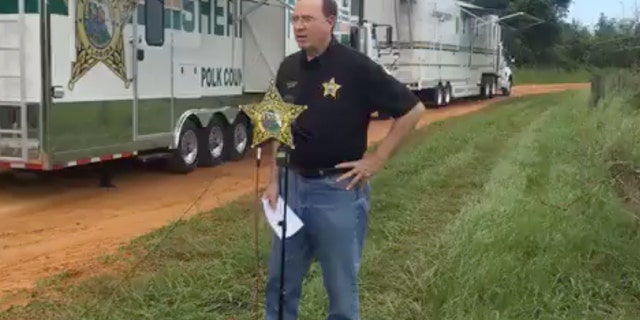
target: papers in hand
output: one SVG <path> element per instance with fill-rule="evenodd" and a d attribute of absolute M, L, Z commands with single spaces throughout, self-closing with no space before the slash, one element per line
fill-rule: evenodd
<path fill-rule="evenodd" d="M 262 199 L 264 211 L 266 217 L 268 222 L 278 237 L 282 239 L 282 227 L 279 223 L 283 220 L 284 212 L 284 201 L 282 197 L 279 197 L 277 203 L 275 211 L 270 205 L 267 199 L 265 198 Z M 287 204 L 286 223 L 286 238 L 288 238 L 295 234 L 303 225 L 302 221 L 300 219 L 291 209 Z"/>

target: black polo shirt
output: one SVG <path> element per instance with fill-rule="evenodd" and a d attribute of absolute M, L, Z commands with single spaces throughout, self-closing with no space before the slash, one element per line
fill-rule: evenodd
<path fill-rule="evenodd" d="M 402 116 L 414 107 L 420 101 L 407 87 L 388 74 L 382 67 L 360 52 L 338 43 L 334 38 L 328 49 L 321 55 L 311 60 L 307 59 L 306 54 L 302 50 L 286 57 L 280 65 L 276 79 L 277 88 L 286 101 L 309 107 L 298 117 L 292 129 L 295 147 L 292 151 L 290 161 L 293 166 L 306 169 L 321 169 L 332 168 L 338 163 L 361 159 L 367 148 L 367 133 L 371 114 L 375 111 L 382 111 L 395 118 Z M 331 88 L 336 93 L 334 98 Z"/>

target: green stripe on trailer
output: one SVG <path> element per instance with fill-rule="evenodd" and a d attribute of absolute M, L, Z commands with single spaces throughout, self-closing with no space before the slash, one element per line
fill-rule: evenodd
<path fill-rule="evenodd" d="M 0 14 L 17 14 L 19 1 L 24 1 L 25 5 L 25 12 L 28 14 L 35 14 L 39 13 L 39 6 L 40 0 L 0 0 Z M 61 15 L 68 15 L 68 7 L 66 1 L 62 0 L 49 0 L 50 6 L 50 10 L 52 14 Z"/>
<path fill-rule="evenodd" d="M 133 100 L 111 100 L 106 101 L 54 102 L 49 109 L 45 120 L 48 127 L 47 144 L 45 151 L 52 162 L 65 162 L 98 155 L 168 147 L 171 139 L 165 141 L 157 139 L 144 139 L 140 141 L 134 141 L 133 132 Z M 175 123 L 184 112 L 191 109 L 234 107 L 243 104 L 258 102 L 261 98 L 261 94 L 241 94 L 243 95 L 205 96 L 198 98 L 174 98 L 173 103 L 171 98 L 138 99 L 138 135 L 172 133 Z"/>

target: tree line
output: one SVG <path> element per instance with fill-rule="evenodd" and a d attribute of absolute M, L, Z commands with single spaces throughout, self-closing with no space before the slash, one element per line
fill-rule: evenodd
<path fill-rule="evenodd" d="M 566 22 L 566 20 L 572 0 L 472 0 L 471 3 L 490 9 L 501 16 L 505 16 L 517 12 L 523 12 L 528 15 L 505 20 L 503 26 L 503 39 L 507 54 L 514 57 L 518 66 L 533 67 L 544 67 L 561 68 L 570 70 L 588 67 L 604 68 L 609 67 L 627 67 L 637 65 L 640 60 L 640 32 L 635 19 L 620 19 L 610 18 L 602 14 L 596 24 L 591 28 L 577 21 Z M 533 17 L 541 20 L 536 21 Z"/>

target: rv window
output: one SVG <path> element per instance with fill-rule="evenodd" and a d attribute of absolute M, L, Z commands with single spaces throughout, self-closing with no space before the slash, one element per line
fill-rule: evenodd
<path fill-rule="evenodd" d="M 145 30 L 145 39 L 148 46 L 162 46 L 164 42 L 164 0 L 145 0 L 145 19 L 146 23 Z"/>

